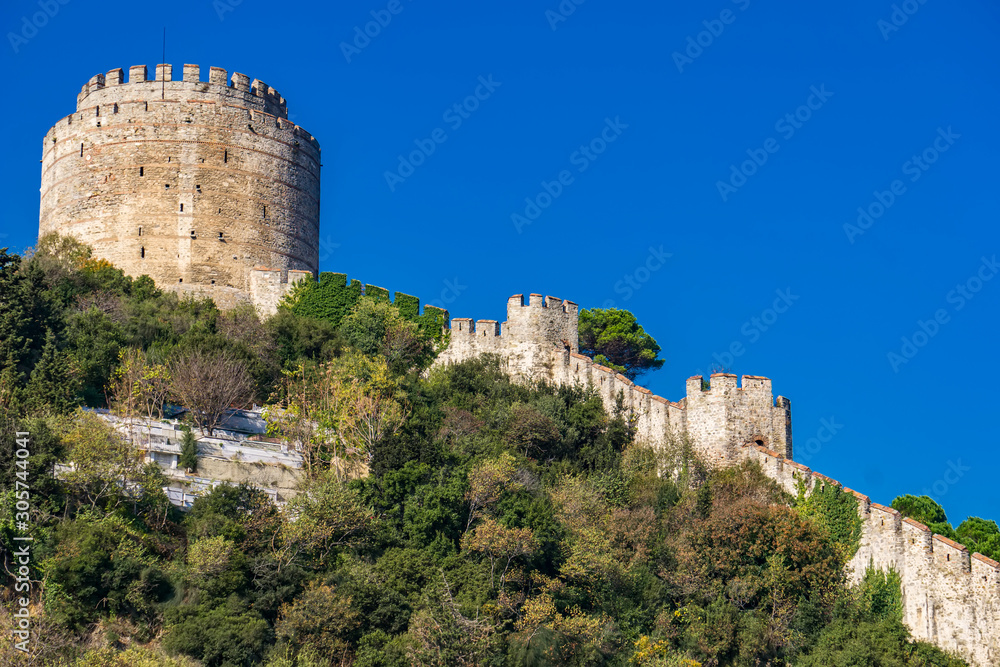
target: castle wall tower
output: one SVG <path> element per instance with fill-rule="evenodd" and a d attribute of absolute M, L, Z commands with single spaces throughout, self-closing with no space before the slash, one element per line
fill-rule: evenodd
<path fill-rule="evenodd" d="M 785 458 L 792 458 L 791 406 L 789 399 L 780 396 L 774 401 L 771 380 L 760 376 L 743 375 L 738 387 L 736 374 L 717 373 L 710 376 L 710 388 L 702 392 L 702 375 L 687 379 L 686 396 L 686 427 L 694 443 L 708 460 L 724 465 L 732 465 L 740 459 L 743 445 L 750 443 L 759 444 L 777 452 Z"/>
<path fill-rule="evenodd" d="M 791 402 L 783 396 L 773 397 L 771 380 L 757 375 L 712 374 L 709 387 L 703 390 L 703 376 L 688 378 L 686 396 L 677 403 L 655 395 L 620 374 L 577 352 L 577 307 L 574 303 L 533 294 L 526 305 L 521 294 L 508 299 L 508 321 L 501 326 L 496 321 L 452 318 L 449 347 L 435 360 L 440 365 L 455 363 L 486 353 L 499 354 L 514 377 L 593 387 L 609 412 L 621 401 L 634 420 L 637 440 L 657 447 L 683 435 L 712 467 L 729 467 L 746 460 L 758 462 L 762 471 L 793 497 L 839 483 L 792 460 Z M 895 570 L 900 576 L 904 622 L 914 636 L 959 654 L 976 667 L 1000 666 L 1000 564 L 943 536 L 854 490 L 861 522 L 860 546 L 845 570 L 851 583 L 858 583 L 869 567 Z"/>
<path fill-rule="evenodd" d="M 155 79 L 148 79 L 146 65 L 130 67 L 127 83 L 121 68 L 92 77 L 78 95 L 76 111 L 57 122 L 44 138 L 39 234 L 54 232 L 72 236 L 92 246 L 97 257 L 107 259 L 131 276 L 149 274 L 161 288 L 212 296 L 222 308 L 251 300 L 251 277 L 254 267 L 263 266 L 275 271 L 318 271 L 320 146 L 313 136 L 287 119 L 286 101 L 269 85 L 236 72 L 229 81 L 226 70 L 212 67 L 207 81 L 201 81 L 198 65 L 184 65 L 182 77 L 175 77 L 170 65 L 157 65 Z"/>

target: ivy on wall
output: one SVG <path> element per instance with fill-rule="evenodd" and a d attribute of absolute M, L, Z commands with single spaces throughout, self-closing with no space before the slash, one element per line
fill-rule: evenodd
<path fill-rule="evenodd" d="M 343 319 L 362 298 L 369 298 L 389 303 L 390 292 L 384 288 L 354 280 L 348 281 L 346 274 L 341 273 L 323 272 L 318 281 L 306 279 L 298 282 L 282 302 L 282 307 L 290 308 L 297 315 L 327 321 L 339 327 Z M 448 311 L 435 306 L 425 305 L 423 315 L 420 311 L 420 302 L 417 297 L 396 291 L 392 302 L 403 318 L 417 323 L 421 331 L 428 337 L 441 342 L 444 336 L 443 330 L 449 319 Z"/>
<path fill-rule="evenodd" d="M 381 287 L 368 284 L 366 284 L 364 290 L 365 296 L 367 296 L 378 301 L 390 302 L 389 291 Z"/>
<path fill-rule="evenodd" d="M 858 513 L 857 499 L 851 494 L 835 484 L 817 482 L 811 493 L 807 493 L 804 481 L 799 479 L 796 507 L 802 516 L 811 518 L 828 531 L 831 539 L 841 548 L 846 562 L 858 551 L 862 530 L 862 521 Z"/>

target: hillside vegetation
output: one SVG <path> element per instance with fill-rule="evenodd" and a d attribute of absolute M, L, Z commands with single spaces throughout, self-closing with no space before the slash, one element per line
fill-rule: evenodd
<path fill-rule="evenodd" d="M 442 665 L 840 666 L 953 667 L 966 664 L 910 637 L 902 623 L 900 580 L 892 573 L 869 572 L 856 588 L 846 586 L 843 566 L 856 550 L 860 527 L 854 497 L 832 487 L 808 498 L 788 496 L 753 465 L 708 471 L 682 439 L 655 450 L 635 438 L 631 414 L 620 405 L 609 413 L 589 388 L 513 383 L 497 358 L 485 357 L 429 371 L 440 337 L 381 297 L 362 297 L 335 322 L 286 308 L 262 323 L 249 308 L 221 314 L 210 301 L 186 300 L 158 291 L 148 278 L 131 279 L 71 241 L 54 237 L 26 259 L 0 250 L 0 537 L 5 567 L 0 631 L 10 637 L 14 600 L 12 562 L 17 462 L 10 446 L 17 431 L 29 431 L 34 594 L 32 644 L 28 655 L 0 644 L 0 664 L 75 667 L 281 667 Z M 246 379 L 241 398 L 268 404 L 274 434 L 300 442 L 309 475 L 298 496 L 281 509 L 252 487 L 219 486 L 183 514 L 166 501 L 160 469 L 81 405 L 159 416 L 165 401 L 178 399 L 177 376 L 206 366 Z M 988 546 L 997 524 L 979 520 L 966 534 Z M 352 458 L 370 468 L 365 479 L 346 480 L 341 463 Z M 935 514 L 926 501 L 902 499 L 900 510 Z M 211 429 L 209 400 L 205 402 L 190 426 Z M 75 470 L 56 481 L 52 473 L 55 462 L 74 462 Z"/>

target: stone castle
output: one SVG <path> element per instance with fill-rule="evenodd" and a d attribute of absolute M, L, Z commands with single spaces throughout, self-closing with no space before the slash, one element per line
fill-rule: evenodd
<path fill-rule="evenodd" d="M 150 275 L 160 288 L 212 297 L 222 307 L 253 301 L 265 312 L 270 312 L 291 283 L 318 271 L 321 146 L 311 134 L 288 120 L 286 101 L 275 89 L 256 79 L 212 66 L 204 82 L 198 65 L 184 65 L 182 77 L 175 79 L 171 65 L 160 64 L 150 80 L 145 64 L 129 68 L 127 83 L 121 68 L 92 77 L 77 96 L 76 111 L 57 122 L 44 136 L 39 233 L 58 232 L 90 244 L 97 257 L 107 259 L 130 275 Z"/>
<path fill-rule="evenodd" d="M 134 276 L 149 274 L 161 288 L 213 297 L 222 308 L 249 301 L 263 314 L 271 314 L 294 283 L 318 273 L 320 149 L 315 137 L 287 120 L 286 102 L 272 87 L 237 73 L 211 67 L 208 82 L 201 81 L 198 66 L 184 65 L 182 81 L 173 80 L 171 65 L 158 65 L 155 79 L 147 79 L 146 66 L 131 67 L 127 84 L 120 69 L 93 77 L 79 93 L 76 112 L 60 120 L 44 137 L 39 234 L 55 231 L 88 242 L 96 253 Z M 578 306 L 570 301 L 534 294 L 509 298 L 506 322 L 453 318 L 446 328 L 451 340 L 435 363 L 450 364 L 488 352 L 500 356 L 512 374 L 521 378 L 595 387 L 609 409 L 621 398 L 634 416 L 638 438 L 656 446 L 684 433 L 710 465 L 725 466 L 753 459 L 790 494 L 838 483 L 793 461 L 790 400 L 774 396 L 769 378 L 715 373 L 706 389 L 701 375 L 687 379 L 686 397 L 674 402 L 656 395 L 578 352 Z M 869 565 L 894 569 L 901 574 L 905 622 L 915 636 L 956 652 L 978 667 L 1000 665 L 1000 564 L 930 531 L 926 527 L 854 491 L 864 527 L 859 550 L 849 565 L 849 576 L 857 582 Z"/>
<path fill-rule="evenodd" d="M 683 433 L 709 465 L 726 466 L 749 460 L 758 462 L 765 473 L 791 494 L 840 483 L 793 461 L 790 400 L 781 396 L 773 397 L 771 380 L 757 376 L 722 373 L 713 374 L 706 389 L 701 375 L 686 381 L 686 396 L 675 402 L 652 394 L 618 373 L 578 353 L 578 306 L 573 302 L 533 293 L 527 299 L 518 293 L 507 301 L 507 322 L 451 318 L 449 347 L 439 355 L 436 364 L 455 363 L 487 352 L 500 356 L 510 373 L 523 379 L 593 386 L 610 410 L 620 397 L 635 419 L 637 438 L 656 447 Z M 880 569 L 894 568 L 901 576 L 905 622 L 913 635 L 960 655 L 977 667 L 1000 666 L 1000 564 L 943 536 L 856 491 L 845 489 L 856 497 L 862 524 L 860 548 L 848 565 L 848 577 L 856 584 L 870 565 Z"/>

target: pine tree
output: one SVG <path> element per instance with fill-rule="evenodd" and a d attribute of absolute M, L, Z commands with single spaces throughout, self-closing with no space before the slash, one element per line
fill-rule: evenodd
<path fill-rule="evenodd" d="M 190 428 L 186 428 L 183 433 L 181 445 L 181 454 L 179 459 L 179 463 L 181 467 L 192 472 L 196 471 L 198 462 L 197 455 L 197 446 L 195 437 Z"/>
<path fill-rule="evenodd" d="M 57 348 L 55 335 L 50 329 L 46 335 L 41 357 L 32 372 L 27 387 L 26 396 L 29 409 L 33 412 L 51 411 L 57 414 L 64 414 L 72 411 L 79 403 L 79 381 L 74 372 L 68 356 Z"/>

